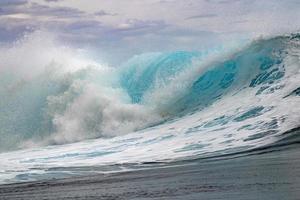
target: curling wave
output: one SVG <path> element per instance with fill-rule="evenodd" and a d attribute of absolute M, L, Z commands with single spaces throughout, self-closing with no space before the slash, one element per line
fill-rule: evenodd
<path fill-rule="evenodd" d="M 206 53 L 196 52 L 149 53 L 136 56 L 117 68 L 108 67 L 77 56 L 74 50 L 63 47 L 58 48 L 54 43 L 47 43 L 47 52 L 40 51 L 46 44 L 36 48 L 37 37 L 26 39 L 10 49 L 0 50 L 4 58 L 1 62 L 0 89 L 1 100 L 0 105 L 0 119 L 1 151 L 6 150 L 36 145 L 41 146 L 34 149 L 27 149 L 0 154 L 0 158 L 5 164 L 0 164 L 1 173 L 5 174 L 7 180 L 23 179 L 27 180 L 36 179 L 37 174 L 45 174 L 51 167 L 90 166 L 112 164 L 169 161 L 191 157 L 197 158 L 235 153 L 269 145 L 285 137 L 283 133 L 300 126 L 300 100 L 299 96 L 300 78 L 300 35 L 294 34 L 267 39 L 260 39 L 233 53 L 215 52 Z M 16 57 L 26 58 L 23 63 L 16 62 Z M 42 146 L 48 144 L 65 144 L 58 146 Z M 25 49 L 36 49 L 32 52 L 26 52 Z M 35 172 L 26 173 L 34 168 Z M 27 59 L 38 57 L 33 61 Z M 19 170 L 27 172 L 19 174 Z M 10 169 L 14 165 L 15 171 Z M 71 144 L 63 143 L 78 142 Z"/>

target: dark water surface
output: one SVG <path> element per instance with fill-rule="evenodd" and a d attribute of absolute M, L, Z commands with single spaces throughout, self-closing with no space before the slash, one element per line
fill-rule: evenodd
<path fill-rule="evenodd" d="M 0 186 L 0 199 L 25 199 L 32 200 L 51 199 L 55 200 L 62 199 L 173 199 L 182 199 L 186 200 L 191 199 L 223 199 L 238 200 L 242 199 L 283 200 L 296 200 L 300 199 L 300 153 L 299 130 L 292 132 L 291 137 L 269 147 L 262 148 L 255 151 L 225 157 L 205 159 L 171 164 L 165 167 L 102 175 L 87 176 L 72 178 L 24 183 L 9 184 Z"/>

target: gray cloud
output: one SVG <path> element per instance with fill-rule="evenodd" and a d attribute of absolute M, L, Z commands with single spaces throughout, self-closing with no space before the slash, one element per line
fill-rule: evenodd
<path fill-rule="evenodd" d="M 82 43 L 97 43 L 102 46 L 104 42 L 107 47 L 109 42 L 111 45 L 116 44 L 124 39 L 128 37 L 138 37 L 142 36 L 146 34 L 154 34 L 162 30 L 167 27 L 166 23 L 161 21 L 145 21 L 133 19 L 129 20 L 125 23 L 119 27 L 104 25 L 100 21 L 94 20 L 85 20 L 76 21 L 66 24 L 61 24 L 60 27 L 57 27 L 61 33 L 63 29 L 63 33 L 62 36 L 70 40 L 75 41 Z"/>
<path fill-rule="evenodd" d="M 52 7 L 44 5 L 41 5 L 36 3 L 32 3 L 30 7 L 25 12 L 32 15 L 43 16 L 49 16 L 66 18 L 75 17 L 81 17 L 87 13 L 84 12 L 74 8 L 64 7 Z"/>
<path fill-rule="evenodd" d="M 33 16 L 46 16 L 53 17 L 66 18 L 83 17 L 87 14 L 86 13 L 77 9 L 73 8 L 56 6 L 57 7 L 51 7 L 46 5 L 42 5 L 37 3 L 31 3 L 30 6 L 21 6 L 25 4 L 15 4 L 14 5 L 15 6 L 5 6 L 0 8 L 0 16 L 12 14 L 27 14 Z M 13 4 L 9 4 L 12 5 L 13 5 Z"/>
<path fill-rule="evenodd" d="M 128 32 L 147 31 L 152 32 L 154 31 L 163 29 L 168 26 L 163 20 L 144 20 L 132 19 L 128 19 L 128 20 L 116 29 L 116 31 L 123 32 Z"/>
<path fill-rule="evenodd" d="M 228 4 L 242 1 L 240 0 L 206 0 L 207 2 L 212 3 L 224 4 Z"/>
<path fill-rule="evenodd" d="M 27 4 L 29 2 L 26 0 L 1 0 L 0 3 L 0 7 L 2 8 L 8 6 L 15 6 Z"/>
<path fill-rule="evenodd" d="M 237 21 L 233 21 L 230 23 L 235 24 L 241 24 L 249 22 L 249 20 L 235 20 Z"/>
<path fill-rule="evenodd" d="M 88 14 L 78 9 L 66 7 L 62 7 L 58 6 L 52 7 L 35 3 L 27 3 L 27 5 L 25 1 L 17 0 L 19 1 L 14 0 L 9 2 L 9 4 L 5 4 L 6 6 L 1 5 L 0 12 L 0 42 L 9 42 L 16 38 L 21 36 L 25 32 L 29 32 L 40 28 L 58 31 L 60 29 L 64 30 L 68 25 L 74 23 L 74 21 L 83 19 L 88 18 Z M 12 17 L 13 14 L 23 14 L 15 17 Z M 68 19 L 68 23 L 61 19 Z M 87 24 L 88 27 L 93 25 Z M 4 0 L 0 3 L 4 4 Z M 43 16 L 43 18 L 40 17 Z"/>
<path fill-rule="evenodd" d="M 200 15 L 196 15 L 185 18 L 185 20 L 197 19 L 206 18 L 213 18 L 219 16 L 216 14 L 202 14 Z"/>
<path fill-rule="evenodd" d="M 169 26 L 162 20 L 149 20 L 129 19 L 118 25 L 105 25 L 98 19 L 94 16 L 115 16 L 116 14 L 109 13 L 103 10 L 98 11 L 92 15 L 78 9 L 67 7 L 43 5 L 36 3 L 31 3 L 24 6 L 8 6 L 0 9 L 0 13 L 2 24 L 0 22 L 1 34 L 2 36 L 0 40 L 7 40 L 19 36 L 12 31 L 12 24 L 14 24 L 14 30 L 21 33 L 27 31 L 27 29 L 37 29 L 41 28 L 57 32 L 58 36 L 78 43 L 90 42 L 92 43 L 99 38 L 102 40 L 106 40 L 109 42 L 114 42 L 119 41 L 126 37 L 135 36 L 139 36 L 145 34 L 153 34 Z M 5 17 L 12 14 L 26 14 L 27 16 L 21 20 L 17 18 L 7 18 Z M 40 17 L 44 15 L 44 19 Z M 5 37 L 5 32 L 8 36 Z M 61 20 L 66 19 L 68 20 Z"/>
<path fill-rule="evenodd" d="M 63 1 L 65 0 L 43 0 L 46 2 L 51 2 L 49 3 L 54 2 L 58 2 Z"/>
<path fill-rule="evenodd" d="M 94 13 L 94 15 L 99 16 L 115 16 L 118 14 L 114 13 L 109 13 L 103 10 L 101 10 L 99 11 Z"/>

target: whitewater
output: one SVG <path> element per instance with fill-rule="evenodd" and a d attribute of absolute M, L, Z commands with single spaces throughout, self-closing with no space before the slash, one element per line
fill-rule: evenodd
<path fill-rule="evenodd" d="M 0 161 L 0 183 L 8 183 L 56 178 L 96 173 L 106 173 L 143 168 L 145 163 L 150 167 L 181 160 L 186 160 L 225 156 L 231 154 L 237 154 L 273 144 L 289 136 L 288 132 L 300 126 L 300 34 L 293 34 L 257 39 L 237 47 L 212 49 L 204 52 L 190 52 L 184 51 L 147 53 L 135 56 L 119 66 L 113 67 L 88 58 L 85 53 L 57 43 L 51 36 L 37 33 L 26 36 L 10 46 L 0 48 Z"/>

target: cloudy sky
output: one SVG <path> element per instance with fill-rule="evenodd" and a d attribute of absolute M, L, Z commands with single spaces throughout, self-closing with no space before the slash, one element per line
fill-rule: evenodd
<path fill-rule="evenodd" d="M 237 40 L 265 35 L 293 32 L 300 30 L 300 0 L 294 0 L 168 0 L 0 0 L 0 45 L 8 44 L 20 37 L 25 33 L 41 30 L 51 32 L 58 38 L 68 44 L 81 48 L 95 49 L 109 61 L 114 60 L 116 56 L 121 60 L 136 54 L 153 51 L 190 50 L 200 50 Z"/>

